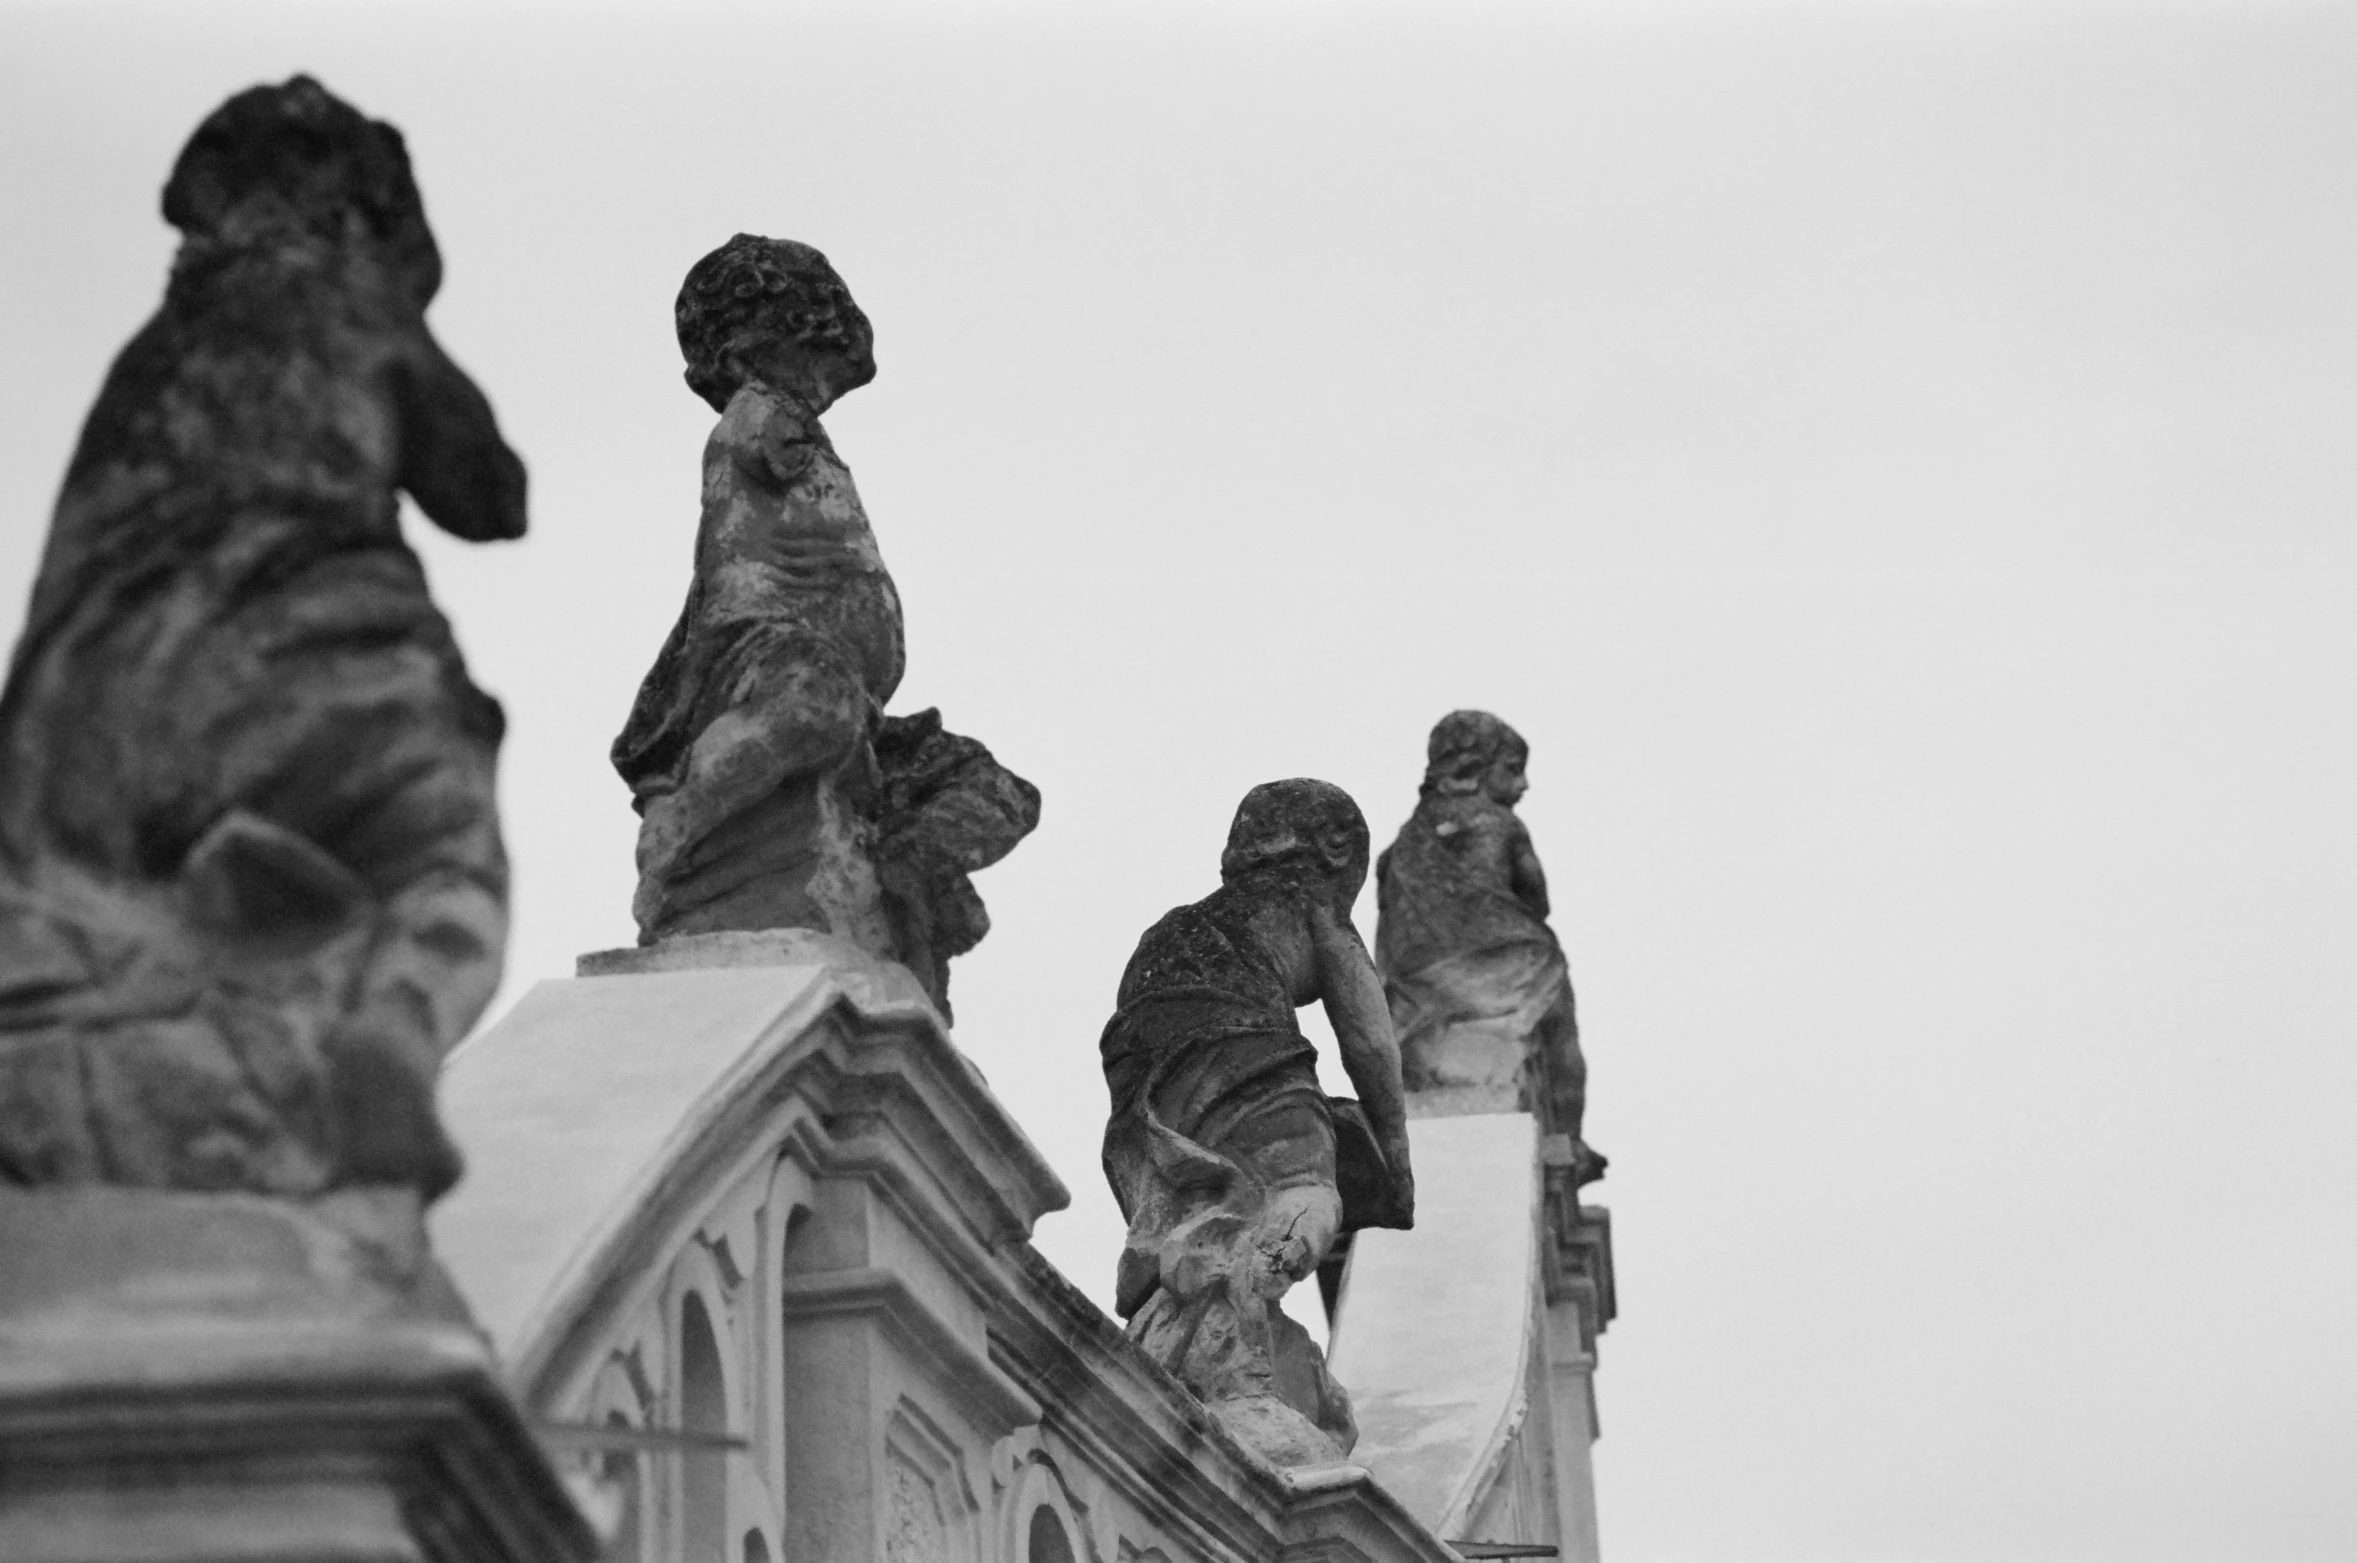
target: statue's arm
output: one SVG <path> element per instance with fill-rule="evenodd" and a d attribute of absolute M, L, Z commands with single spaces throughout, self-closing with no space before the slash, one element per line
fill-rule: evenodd
<path fill-rule="evenodd" d="M 1510 883 L 1515 895 L 1534 916 L 1544 920 L 1550 915 L 1550 905 L 1545 876 L 1526 827 L 1516 819 L 1510 844 Z"/>
<path fill-rule="evenodd" d="M 520 460 L 502 439 L 487 398 L 471 378 L 449 357 L 422 326 L 392 366 L 391 379 L 399 427 L 399 483 L 427 516 L 446 531 L 467 541 L 507 540 L 524 536 L 526 476 Z"/>
<path fill-rule="evenodd" d="M 740 469 L 761 487 L 783 493 L 805 477 L 824 448 L 824 436 L 816 418 L 782 402 L 773 400 L 755 404 L 763 410 L 758 423 L 747 432 L 734 454 Z"/>
<path fill-rule="evenodd" d="M 1351 1079 L 1394 1181 L 1400 1225 L 1412 1221 L 1414 1189 L 1406 1129 L 1400 1057 L 1380 979 L 1360 937 L 1346 915 L 1318 903 L 1311 912 L 1311 933 L 1318 960 L 1322 1001 L 1337 1040 L 1344 1069 Z"/>

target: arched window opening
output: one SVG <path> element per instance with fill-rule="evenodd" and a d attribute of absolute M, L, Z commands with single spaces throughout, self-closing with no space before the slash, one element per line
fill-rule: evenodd
<path fill-rule="evenodd" d="M 642 1457 L 634 1453 L 610 1450 L 601 1458 L 600 1475 L 605 1482 L 621 1492 L 621 1506 L 613 1537 L 605 1556 L 606 1563 L 641 1563 L 642 1555 Z M 631 1424 L 620 1412 L 612 1412 L 607 1419 L 609 1426 L 627 1429 Z"/>
<path fill-rule="evenodd" d="M 767 1543 L 758 1530 L 748 1530 L 744 1535 L 742 1545 L 743 1563 L 771 1563 L 771 1556 Z"/>
<path fill-rule="evenodd" d="M 1062 1521 L 1048 1504 L 1042 1504 L 1033 1511 L 1029 1526 L 1027 1563 L 1075 1563 L 1075 1554 Z"/>
<path fill-rule="evenodd" d="M 692 1435 L 725 1436 L 728 1430 L 722 1364 L 715 1334 L 703 1301 L 692 1292 L 682 1298 L 680 1318 L 680 1411 L 682 1431 Z M 727 1544 L 727 1452 L 718 1447 L 691 1447 L 681 1450 L 682 1563 L 732 1563 Z"/>
<path fill-rule="evenodd" d="M 782 1268 L 786 1274 L 796 1274 L 825 1266 L 823 1257 L 814 1258 L 809 1251 L 811 1244 L 808 1240 L 814 1230 L 808 1207 L 796 1206 L 788 1217 L 781 1248 Z"/>

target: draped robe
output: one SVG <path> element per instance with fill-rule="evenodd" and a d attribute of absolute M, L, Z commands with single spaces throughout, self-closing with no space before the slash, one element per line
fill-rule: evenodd
<path fill-rule="evenodd" d="M 1426 797 L 1377 864 L 1379 911 L 1376 954 L 1400 1047 L 1404 1083 L 1412 1098 L 1458 1110 L 1536 1109 L 1547 1092 L 1547 1075 L 1564 1073 L 1577 1055 L 1577 1034 L 1567 962 L 1550 928 L 1515 883 L 1515 862 L 1528 852 L 1527 830 L 1509 808 L 1477 795 Z"/>

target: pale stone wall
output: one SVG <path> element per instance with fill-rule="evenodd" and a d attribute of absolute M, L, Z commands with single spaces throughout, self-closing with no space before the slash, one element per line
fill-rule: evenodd
<path fill-rule="evenodd" d="M 0 1190 L 0 1558 L 10 1563 L 287 1563 L 578 1563 L 595 1555 L 597 1537 L 498 1377 L 497 1364 L 417 1245 L 414 1196 L 373 1190 L 314 1201 L 102 1186 Z"/>
<path fill-rule="evenodd" d="M 1357 1233 L 1339 1289 L 1330 1346 L 1333 1371 L 1352 1391 L 1362 1435 L 1353 1455 L 1425 1525 L 1450 1544 L 1553 1548 L 1566 1563 L 1593 1563 L 1599 1554 L 1590 1446 L 1597 1434 L 1593 1385 L 1597 1336 L 1612 1314 L 1608 1219 L 1603 1211 L 1575 1205 L 1566 1176 L 1573 1154 L 1563 1136 L 1545 1136 L 1528 1112 L 1493 1112 L 1412 1119 L 1409 1131 L 1419 1186 L 1419 1221 L 1413 1230 Z"/>

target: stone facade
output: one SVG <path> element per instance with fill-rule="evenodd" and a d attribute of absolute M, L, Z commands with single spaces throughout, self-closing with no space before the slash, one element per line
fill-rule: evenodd
<path fill-rule="evenodd" d="M 616 1557 L 660 1563 L 861 1560 L 865 1563 L 1146 1563 L 1283 1558 L 1449 1559 L 1441 1540 L 1361 1465 L 1345 1462 L 1281 1470 L 1257 1458 L 1029 1245 L 1035 1219 L 1065 1203 L 1065 1190 L 966 1062 L 908 974 L 825 935 L 786 931 L 726 951 L 732 965 L 543 982 L 500 1024 L 455 1055 L 445 1078 L 445 1113 L 471 1164 L 471 1178 L 434 1215 L 435 1241 L 507 1362 L 519 1397 L 616 1492 Z"/>

